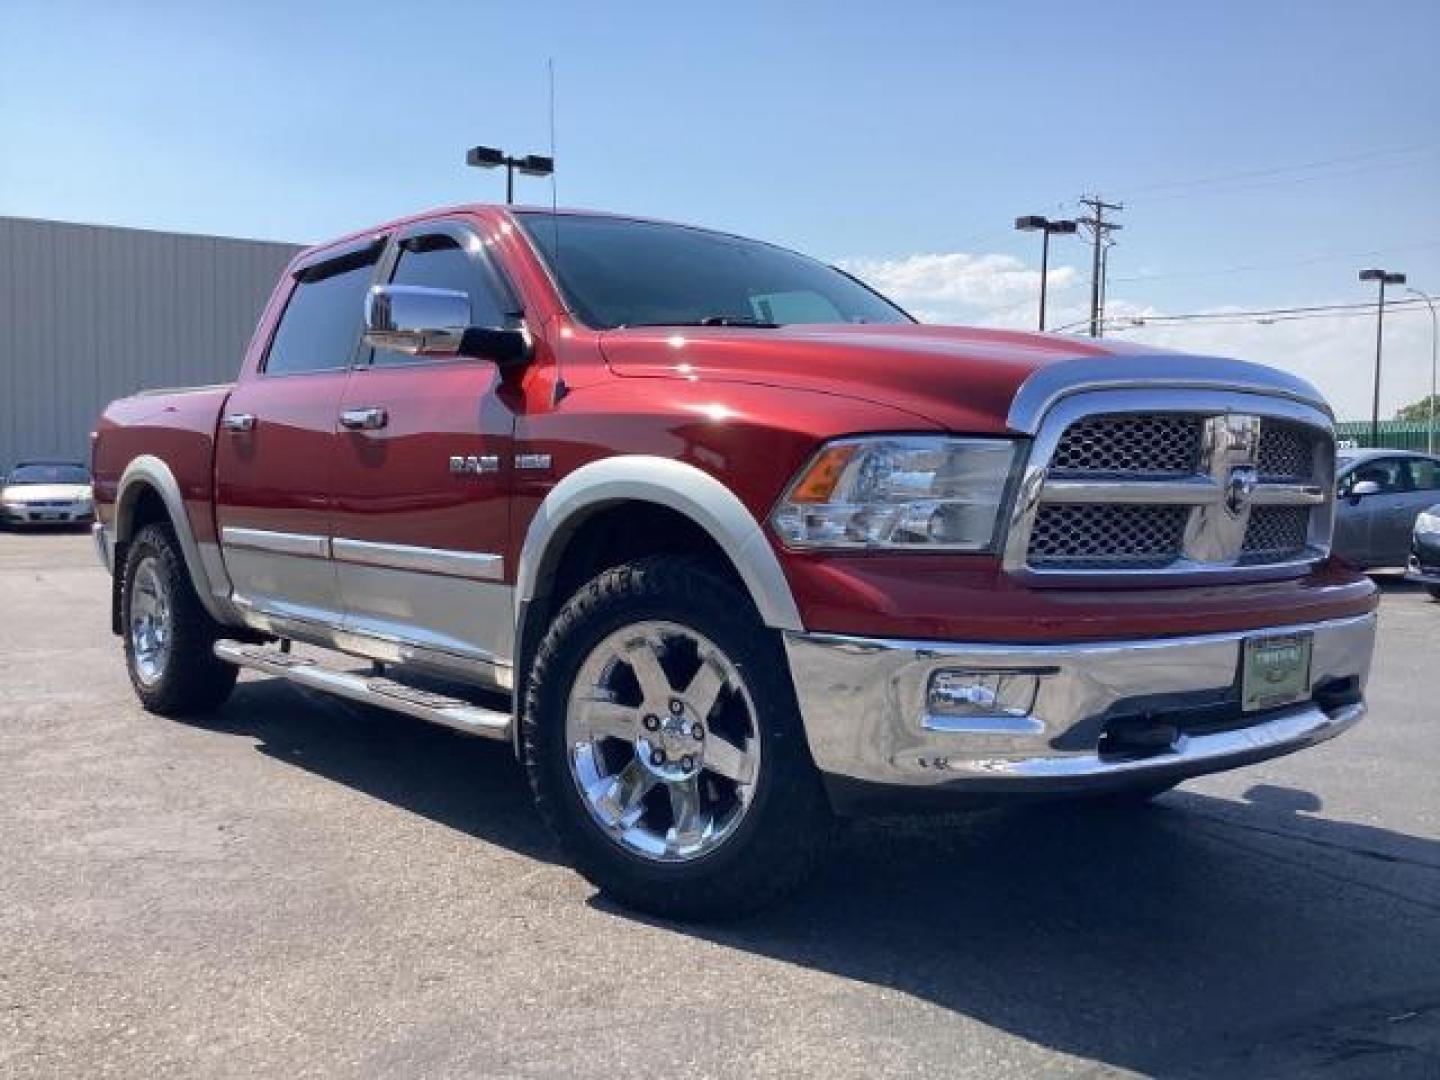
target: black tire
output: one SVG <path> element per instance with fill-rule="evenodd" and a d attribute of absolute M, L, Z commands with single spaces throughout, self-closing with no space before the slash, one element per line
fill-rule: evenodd
<path fill-rule="evenodd" d="M 214 711 L 229 697 L 237 677 L 237 668 L 214 657 L 212 649 L 216 639 L 224 635 L 225 629 L 208 615 L 193 588 L 178 542 L 168 526 L 151 524 L 141 529 L 128 546 L 122 576 L 122 624 L 127 670 L 136 693 L 145 709 L 160 716 L 181 717 Z M 132 614 L 136 601 L 137 580 L 149 572 L 153 572 L 166 597 L 168 613 L 168 645 L 159 664 L 146 668 L 137 660 L 137 636 L 132 630 Z"/>
<path fill-rule="evenodd" d="M 1440 586 L 1428 585 L 1426 589 L 1430 596 L 1435 600 L 1440 601 Z"/>
<path fill-rule="evenodd" d="M 746 597 L 699 558 L 657 556 L 608 570 L 584 586 L 566 603 L 538 648 L 527 690 L 522 725 L 522 752 L 537 806 L 577 869 L 595 886 L 623 905 L 662 917 L 707 920 L 736 917 L 771 904 L 803 883 L 822 859 L 834 828 L 830 807 L 806 743 L 779 636 L 762 624 Z M 731 834 L 713 849 L 686 862 L 664 863 L 636 854 L 611 837 L 591 815 L 572 772 L 565 728 L 571 690 L 587 657 L 612 633 L 645 620 L 661 620 L 697 631 L 722 651 L 740 675 L 754 705 L 753 727 L 762 749 L 750 806 Z"/>

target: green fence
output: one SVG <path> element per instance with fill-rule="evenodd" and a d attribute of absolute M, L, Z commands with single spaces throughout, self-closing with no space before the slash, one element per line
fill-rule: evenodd
<path fill-rule="evenodd" d="M 1337 436 L 1341 441 L 1364 447 L 1374 446 L 1382 448 L 1426 451 L 1429 436 L 1428 425 L 1422 422 L 1383 421 L 1379 424 L 1379 437 L 1377 442 L 1372 443 L 1370 421 L 1340 421 L 1336 426 Z M 1440 429 L 1436 430 L 1435 447 L 1440 450 Z"/>

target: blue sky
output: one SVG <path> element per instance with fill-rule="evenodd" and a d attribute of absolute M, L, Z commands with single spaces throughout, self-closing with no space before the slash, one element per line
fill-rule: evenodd
<path fill-rule="evenodd" d="M 463 148 L 481 141 L 519 152 L 548 150 L 546 58 L 557 65 L 559 201 L 706 223 L 778 241 L 856 267 L 933 319 L 1026 325 L 1033 316 L 1037 240 L 1009 228 L 1017 213 L 1062 213 L 1089 190 L 1127 203 L 1111 264 L 1113 312 L 1132 315 L 1366 300 L 1354 271 L 1370 262 L 1408 271 L 1414 284 L 1440 291 L 1440 2 L 1274 3 L 661 3 L 76 3 L 9 0 L 0 51 L 0 213 L 302 241 L 316 240 L 432 204 L 503 197 L 502 176 L 463 168 Z M 1180 347 L 1225 351 L 1287 366 L 1315 378 L 1346 414 L 1365 412 L 1370 320 L 1322 320 L 1123 332 Z M 1429 389 L 1429 319 L 1398 314 L 1387 342 L 1387 407 Z M 1083 313 L 1089 269 L 1077 242 L 1056 245 L 1052 326 Z M 548 184 L 522 180 L 522 195 L 548 202 Z"/>

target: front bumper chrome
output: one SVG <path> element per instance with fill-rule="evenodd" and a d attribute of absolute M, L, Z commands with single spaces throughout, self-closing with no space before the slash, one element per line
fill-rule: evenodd
<path fill-rule="evenodd" d="M 1149 785 L 1222 770 L 1298 750 L 1336 736 L 1365 715 L 1362 693 L 1369 672 L 1375 632 L 1374 614 L 1341 620 L 1205 636 L 1055 645 L 999 645 L 869 639 L 826 634 L 787 633 L 786 648 L 810 747 L 837 804 L 893 801 L 885 796 L 911 794 L 1044 795 Z M 1313 633 L 1310 700 L 1253 714 L 1242 712 L 1238 685 L 1242 645 L 1246 638 L 1300 632 Z M 927 714 L 927 692 L 933 672 L 944 669 L 1035 673 L 1040 685 L 1028 712 L 961 720 Z M 1138 749 L 1113 737 L 1125 724 L 1159 722 L 1167 740 Z"/>

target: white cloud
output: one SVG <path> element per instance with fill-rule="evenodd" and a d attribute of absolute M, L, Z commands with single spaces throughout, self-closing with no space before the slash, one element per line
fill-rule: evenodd
<path fill-rule="evenodd" d="M 1370 415 L 1374 356 L 1374 320 L 1367 317 L 1341 317 L 1256 324 L 1152 324 L 1110 331 L 1114 337 L 1187 352 L 1237 357 L 1283 368 L 1311 381 L 1329 398 L 1341 419 L 1363 419 Z M 1013 256 L 996 254 L 923 253 L 892 259 L 856 258 L 841 261 L 842 266 L 900 303 L 924 322 L 1031 329 L 1035 325 L 1040 273 Z M 1431 331 L 1428 313 L 1421 309 L 1387 313 L 1381 400 L 1382 417 L 1390 417 L 1399 406 L 1422 398 L 1430 391 Z M 1051 328 L 1083 323 L 1088 315 L 1088 276 L 1069 266 L 1050 267 L 1048 322 Z M 1107 316 L 1140 318 L 1160 312 L 1113 292 L 1107 303 Z M 1316 303 L 1355 302 L 1351 296 L 1340 300 L 1319 299 Z"/>
<path fill-rule="evenodd" d="M 1039 287 L 1040 273 L 1012 256 L 998 254 L 928 253 L 893 259 L 858 258 L 840 261 L 843 267 L 918 314 L 923 311 L 940 317 L 935 321 L 952 321 L 970 316 L 986 318 L 1027 305 L 1033 314 Z M 1050 267 L 1049 289 L 1060 290 L 1076 282 L 1076 271 L 1070 267 Z"/>

